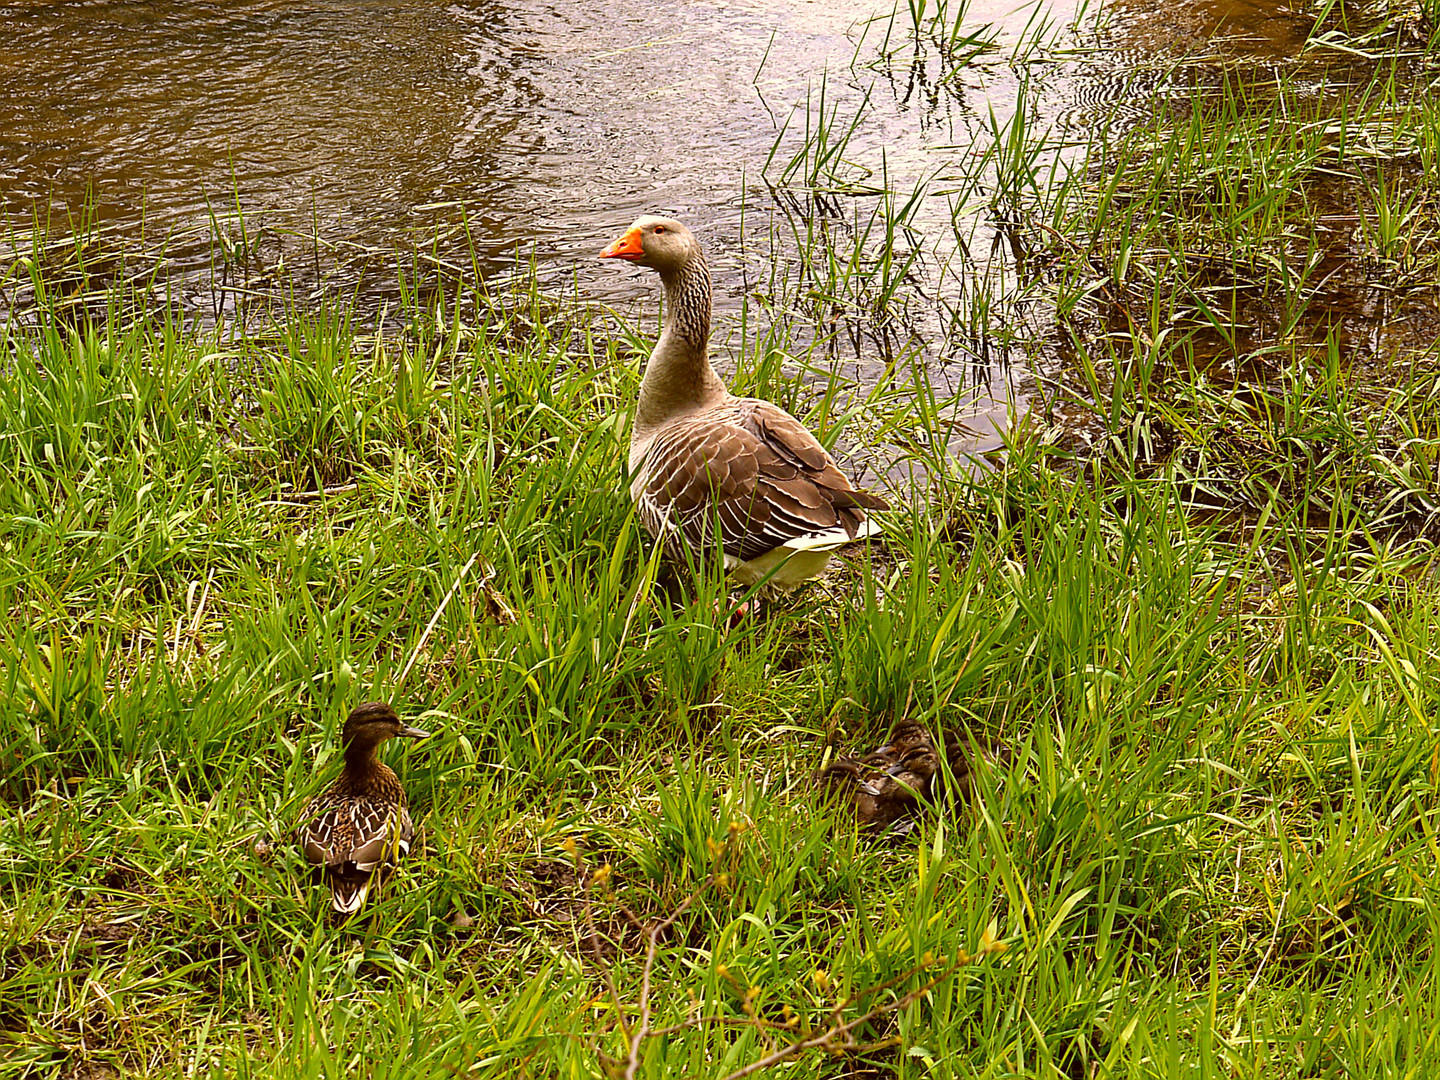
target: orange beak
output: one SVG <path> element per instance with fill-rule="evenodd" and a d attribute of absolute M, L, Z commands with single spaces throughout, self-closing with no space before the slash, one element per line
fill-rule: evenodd
<path fill-rule="evenodd" d="M 642 235 L 640 229 L 632 227 L 600 253 L 600 258 L 618 258 L 632 261 L 637 260 L 643 256 Z"/>

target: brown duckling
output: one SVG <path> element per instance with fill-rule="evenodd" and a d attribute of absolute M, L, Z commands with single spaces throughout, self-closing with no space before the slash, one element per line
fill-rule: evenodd
<path fill-rule="evenodd" d="M 345 766 L 339 778 L 326 790 L 307 803 L 295 835 L 307 861 L 329 880 L 334 911 L 347 915 L 359 909 L 365 900 L 373 874 L 395 864 L 409 849 L 414 830 L 404 789 L 395 773 L 376 758 L 379 745 L 391 737 L 426 738 L 430 733 L 404 724 L 388 703 L 370 702 L 354 708 L 343 728 Z"/>
<path fill-rule="evenodd" d="M 860 825 L 879 830 L 894 828 L 897 832 L 907 832 L 913 823 L 902 823 L 902 819 L 910 819 L 922 805 L 940 799 L 945 793 L 939 750 L 930 731 L 920 724 L 908 720 L 896 726 L 888 743 L 860 758 L 842 754 L 817 774 L 817 783 L 834 791 L 851 791 Z M 943 754 L 957 788 L 952 794 L 955 799 L 967 798 L 972 787 L 972 749 L 958 732 L 945 732 Z M 987 760 L 996 761 L 1003 757 L 994 747 L 981 752 Z"/>

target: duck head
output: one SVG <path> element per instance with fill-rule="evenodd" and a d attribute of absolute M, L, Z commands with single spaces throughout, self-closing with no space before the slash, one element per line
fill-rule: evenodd
<path fill-rule="evenodd" d="M 342 734 L 342 741 L 348 746 L 374 746 L 392 737 L 413 738 L 427 738 L 430 732 L 404 724 L 388 703 L 380 702 L 371 702 L 357 706 L 348 716 Z"/>

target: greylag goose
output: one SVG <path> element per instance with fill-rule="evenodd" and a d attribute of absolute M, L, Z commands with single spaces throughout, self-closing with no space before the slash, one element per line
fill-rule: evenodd
<path fill-rule="evenodd" d="M 373 873 L 397 862 L 409 849 L 413 831 L 406 794 L 395 773 L 377 759 L 377 747 L 390 737 L 425 738 L 430 733 L 404 724 L 386 702 L 361 704 L 350 713 L 343 730 L 345 766 L 339 778 L 330 787 L 307 803 L 295 835 L 307 861 L 329 880 L 334 910 L 345 916 L 359 909 L 365 900 Z"/>
<path fill-rule="evenodd" d="M 838 547 L 879 533 L 864 511 L 889 509 L 883 498 L 855 488 L 813 434 L 797 419 L 767 400 L 733 397 L 721 382 L 708 358 L 712 295 L 710 278 L 701 246 L 683 223 L 644 215 L 599 256 L 623 259 L 657 270 L 665 290 L 665 323 L 644 373 L 630 443 L 631 494 L 643 524 L 673 558 L 683 558 L 686 551 L 709 552 L 718 539 L 726 567 L 743 586 L 766 582 L 786 591 L 821 573 Z"/>

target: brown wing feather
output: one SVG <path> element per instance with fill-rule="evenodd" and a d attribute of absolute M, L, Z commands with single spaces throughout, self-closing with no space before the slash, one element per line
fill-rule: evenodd
<path fill-rule="evenodd" d="M 904 722 L 896 729 L 890 743 L 859 759 L 842 754 L 818 779 L 822 784 L 836 790 L 850 790 L 861 825 L 885 829 L 917 809 L 921 803 L 935 796 L 939 759 L 933 738 L 928 730 L 915 722 Z"/>
<path fill-rule="evenodd" d="M 331 887 L 335 909 L 345 912 L 355 909 L 374 870 L 394 863 L 408 852 L 414 831 L 406 797 L 395 775 L 387 769 L 388 776 L 374 776 L 366 791 L 353 791 L 343 778 L 307 805 L 295 834 L 308 863 L 324 870 Z"/>
<path fill-rule="evenodd" d="M 639 512 L 650 533 L 662 539 L 672 556 L 711 547 L 717 525 L 723 552 L 745 562 L 797 538 L 841 526 L 853 538 L 864 520 L 864 509 L 888 509 L 885 500 L 855 488 L 818 441 L 800 422 L 774 404 L 756 399 L 734 399 L 702 415 L 683 418 L 659 433 L 644 464 L 645 483 L 639 499 Z"/>

